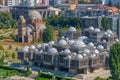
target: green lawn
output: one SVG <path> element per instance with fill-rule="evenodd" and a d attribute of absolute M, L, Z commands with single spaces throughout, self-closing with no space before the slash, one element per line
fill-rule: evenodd
<path fill-rule="evenodd" d="M 58 76 L 51 74 L 49 74 L 45 72 L 41 72 L 40 75 L 37 76 L 35 80 L 53 80 L 53 77 L 55 77 L 55 80 L 73 80 L 75 79 L 67 78 L 62 76 Z"/>
<path fill-rule="evenodd" d="M 26 72 L 28 71 L 18 69 L 5 66 L 0 66 L 0 77 L 6 78 L 9 77 L 17 75 L 22 76 L 27 76 L 31 74 L 31 72 Z"/>

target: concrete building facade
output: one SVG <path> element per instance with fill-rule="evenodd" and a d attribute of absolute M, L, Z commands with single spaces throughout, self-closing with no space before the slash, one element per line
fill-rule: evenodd
<path fill-rule="evenodd" d="M 109 49 L 111 45 L 115 42 L 119 41 L 114 33 L 110 30 L 108 30 L 105 32 L 102 31 L 98 28 L 97 28 L 90 27 L 82 31 L 82 35 L 77 38 L 73 39 L 69 39 L 69 37 L 66 37 L 62 36 L 59 40 L 55 42 L 56 41 L 51 41 L 47 43 L 39 44 L 35 46 L 31 45 L 32 46 L 26 46 L 22 48 L 22 49 L 18 51 L 18 59 L 22 60 L 23 64 L 25 62 L 31 63 L 40 67 L 47 68 L 55 70 L 65 71 L 66 72 L 76 74 L 83 74 L 92 73 L 96 71 L 96 70 L 109 68 Z M 69 29 L 68 32 L 74 32 L 74 34 L 77 30 L 73 27 Z"/>
<path fill-rule="evenodd" d="M 30 43 L 34 41 L 34 42 L 40 40 L 42 37 L 42 33 L 45 28 L 46 28 L 45 24 L 42 20 L 42 18 L 39 12 L 38 12 L 34 10 L 30 11 L 29 10 L 28 17 L 26 20 L 23 16 L 20 16 L 20 18 L 18 22 L 18 34 L 17 38 L 18 36 L 18 41 L 23 43 L 27 42 L 25 43 Z"/>
<path fill-rule="evenodd" d="M 27 15 L 26 14 L 31 10 L 36 10 L 40 13 L 42 18 L 46 18 L 50 17 L 54 15 L 59 15 L 60 10 L 58 9 L 53 8 L 46 6 L 36 6 L 32 7 L 22 6 L 13 6 L 10 11 L 11 11 L 12 15 L 14 19 L 18 20 L 20 15 L 23 15 L 27 20 Z"/>
<path fill-rule="evenodd" d="M 0 4 L 4 6 L 5 4 L 5 0 L 0 0 Z"/>
<path fill-rule="evenodd" d="M 89 26 L 93 26 L 94 28 L 98 28 L 102 29 L 102 25 L 101 20 L 102 22 L 102 17 L 98 17 L 94 16 L 95 17 L 91 17 L 85 16 L 87 17 L 83 17 L 81 18 L 82 22 L 82 25 L 81 23 L 82 28 L 88 28 Z M 120 35 L 119 37 L 120 34 L 119 35 L 120 32 L 119 27 L 120 29 L 120 23 L 119 19 L 120 21 L 120 16 L 118 15 L 114 16 L 106 16 L 107 20 L 108 19 L 110 26 L 111 30 L 115 33 L 117 34 L 118 38 L 120 38 Z"/>
<path fill-rule="evenodd" d="M 5 0 L 5 5 L 8 6 L 16 6 L 21 4 L 21 0 Z"/>

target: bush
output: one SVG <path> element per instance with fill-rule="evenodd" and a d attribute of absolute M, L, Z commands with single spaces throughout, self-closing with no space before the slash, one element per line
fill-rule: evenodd
<path fill-rule="evenodd" d="M 5 38 L 2 36 L 0 36 L 0 40 L 3 40 Z"/>
<path fill-rule="evenodd" d="M 16 40 L 16 35 L 12 33 L 11 32 L 10 37 L 15 40 Z"/>
<path fill-rule="evenodd" d="M 0 66 L 0 69 L 9 70 L 16 72 L 18 75 L 25 76 L 29 76 L 32 72 L 31 71 L 27 72 L 28 71 L 19 69 L 6 66 Z"/>

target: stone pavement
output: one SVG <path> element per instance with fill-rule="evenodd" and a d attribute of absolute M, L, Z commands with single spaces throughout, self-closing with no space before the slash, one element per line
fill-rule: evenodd
<path fill-rule="evenodd" d="M 100 76 L 98 77 L 104 78 L 108 78 L 110 75 L 111 77 L 110 70 L 100 70 L 97 72 L 92 73 L 81 75 L 82 74 L 75 75 L 77 76 L 75 77 L 80 79 L 82 76 L 84 79 L 85 80 L 93 80 L 97 77 Z"/>

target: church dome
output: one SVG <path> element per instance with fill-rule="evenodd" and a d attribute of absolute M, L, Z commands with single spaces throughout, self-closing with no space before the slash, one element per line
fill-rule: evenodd
<path fill-rule="evenodd" d="M 57 53 L 58 52 L 56 48 L 50 48 L 49 50 L 48 48 L 48 53 Z"/>
<path fill-rule="evenodd" d="M 66 40 L 62 39 L 58 41 L 58 45 L 62 46 L 67 45 L 67 44 Z"/>
<path fill-rule="evenodd" d="M 84 42 L 82 41 L 77 40 L 77 41 L 74 42 L 72 46 L 73 48 L 77 48 L 84 47 L 86 46 Z"/>
<path fill-rule="evenodd" d="M 67 30 L 73 32 L 77 31 L 75 27 L 71 27 Z"/>
<path fill-rule="evenodd" d="M 42 19 L 42 18 L 39 12 L 35 10 L 32 10 L 28 12 L 28 17 L 31 19 Z"/>

